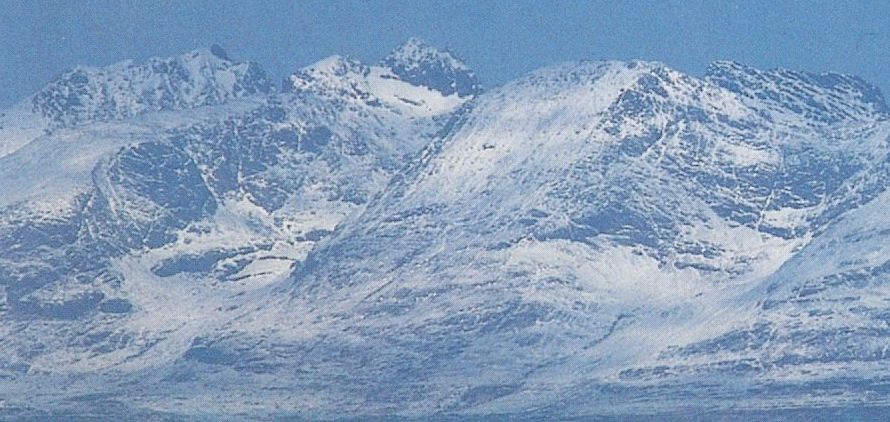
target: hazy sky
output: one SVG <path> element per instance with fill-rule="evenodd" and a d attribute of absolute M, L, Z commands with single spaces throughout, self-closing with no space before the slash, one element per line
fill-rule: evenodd
<path fill-rule="evenodd" d="M 592 2 L 535 0 L 529 1 L 272 1 L 105 1 L 83 0 L 73 1 L 1 0 L 0 5 L 0 106 L 5 106 L 37 90 L 53 76 L 76 64 L 105 65 L 123 59 L 173 55 L 218 42 L 232 57 L 257 61 L 276 78 L 330 54 L 344 54 L 373 62 L 409 36 L 420 36 L 435 45 L 450 47 L 467 61 L 489 87 L 546 64 L 575 59 L 655 59 L 686 72 L 700 75 L 711 60 L 730 59 L 762 67 L 785 67 L 814 71 L 836 71 L 858 74 L 890 93 L 890 1 L 729 1 L 725 2 L 681 0 Z"/>

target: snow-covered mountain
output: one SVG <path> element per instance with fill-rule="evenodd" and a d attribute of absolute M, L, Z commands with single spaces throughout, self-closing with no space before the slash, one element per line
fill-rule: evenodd
<path fill-rule="evenodd" d="M 387 97 L 376 100 L 340 92 L 337 87 L 351 82 L 352 74 L 319 74 L 300 91 L 277 94 L 266 88 L 248 94 L 240 88 L 230 94 L 198 98 L 191 108 L 134 112 L 90 117 L 93 121 L 51 130 L 0 159 L 0 292 L 3 296 L 0 370 L 15 380 L 26 372 L 87 371 L 137 365 L 128 361 L 141 356 L 156 365 L 180 357 L 196 333 L 213 327 L 218 303 L 247 294 L 288 273 L 290 267 L 344 218 L 360 209 L 387 184 L 390 176 L 451 120 L 472 95 L 444 94 L 417 81 L 403 82 L 395 76 L 385 82 Z M 126 65 L 99 72 L 107 80 L 123 80 L 142 65 Z M 327 59 L 297 73 L 305 74 L 337 59 Z M 64 115 L 81 116 L 81 109 L 64 109 Z M 392 106 L 394 95 L 407 105 Z M 152 64 L 178 61 L 151 59 Z"/>
<path fill-rule="evenodd" d="M 337 55 L 289 75 L 281 94 L 262 89 L 193 106 L 126 113 L 52 131 L 1 158 L 0 291 L 6 299 L 0 315 L 0 388 L 11 390 L 15 407 L 29 401 L 73 413 L 111 403 L 130 412 L 167 411 L 182 415 L 427 416 L 436 414 L 554 416 L 645 413 L 688 408 L 884 405 L 887 361 L 886 308 L 887 185 L 890 180 L 890 115 L 880 92 L 855 76 L 761 69 L 716 61 L 700 79 L 652 62 L 584 62 L 553 65 L 483 93 L 470 70 L 453 55 L 413 39 L 373 66 Z M 31 398 L 74 373 L 78 379 Z"/>
<path fill-rule="evenodd" d="M 42 89 L 0 116 L 0 156 L 9 154 L 39 136 L 86 123 L 120 120 L 155 111 L 182 110 L 223 103 L 233 99 L 272 92 L 274 88 L 263 70 L 255 63 L 232 61 L 223 49 L 215 45 L 208 49 L 200 49 L 172 58 L 152 58 L 143 63 L 127 60 L 102 68 L 81 66 L 62 73 Z"/>
<path fill-rule="evenodd" d="M 554 410 L 582 414 L 603 411 L 603 401 L 612 403 L 606 412 L 632 411 L 635 400 L 669 406 L 678 393 L 701 394 L 703 406 L 726 405 L 748 389 L 788 380 L 765 356 L 752 363 L 747 355 L 761 353 L 755 341 L 727 354 L 719 346 L 694 355 L 697 345 L 719 343 L 724 336 L 746 343 L 745 331 L 755 318 L 769 318 L 765 285 L 848 212 L 873 202 L 887 187 L 890 129 L 882 102 L 847 83 L 806 84 L 805 92 L 821 91 L 808 102 L 815 109 L 854 109 L 839 123 L 829 119 L 808 119 L 793 102 L 757 101 L 746 95 L 746 85 L 732 91 L 706 78 L 698 80 L 653 62 L 571 63 L 542 70 L 484 94 L 453 129 L 426 148 L 361 215 L 346 220 L 330 238 L 323 240 L 268 299 L 269 304 L 191 345 L 181 366 L 196 361 L 223 367 L 299 369 L 306 377 L 292 380 L 288 391 L 303 389 L 308 380 L 329 399 L 321 409 L 357 408 L 366 411 L 505 413 Z M 705 375 L 729 390 L 712 396 L 698 385 Z M 770 346 L 786 351 L 799 347 L 791 330 Z M 805 386 L 775 402 L 799 404 L 809 392 Z M 793 74 L 788 81 L 771 79 L 777 91 L 813 75 Z M 599 393 L 601 389 L 628 389 L 627 400 Z M 870 336 L 861 353 L 888 343 Z M 836 372 L 817 371 L 816 381 L 829 382 Z M 756 395 L 747 406 L 774 405 Z M 862 362 L 854 358 L 845 362 L 849 371 Z M 281 313 L 295 316 L 281 324 L 275 318 Z M 736 80 L 766 90 L 741 75 Z M 231 357 L 249 355 L 250 365 Z M 689 369 L 693 354 L 701 367 Z M 227 382 L 222 373 L 213 382 Z"/>
<path fill-rule="evenodd" d="M 416 85 L 429 87 L 445 95 L 457 94 L 459 96 L 475 95 L 481 92 L 481 88 L 473 72 L 462 61 L 449 51 L 441 51 L 417 38 L 411 38 L 381 61 L 380 66 L 387 68 L 400 79 L 409 83 Z"/>

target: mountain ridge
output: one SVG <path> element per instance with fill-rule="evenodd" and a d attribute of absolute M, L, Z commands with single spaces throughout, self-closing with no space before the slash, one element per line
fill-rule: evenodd
<path fill-rule="evenodd" d="M 758 408 L 849 404 L 853 397 L 810 394 L 854 388 L 875 396 L 890 375 L 876 369 L 888 358 L 883 332 L 886 269 L 882 210 L 890 177 L 890 124 L 882 97 L 853 77 L 759 70 L 732 63 L 720 63 L 701 79 L 652 61 L 571 62 L 548 67 L 484 91 L 455 56 L 412 39 L 375 65 L 335 56 L 295 71 L 281 91 L 261 90 L 182 110 L 174 109 L 89 121 L 46 134 L 0 158 L 0 191 L 6 192 L 0 226 L 0 387 L 11 392 L 10 404 L 77 410 L 115 398 L 118 408 L 167 410 L 185 415 L 228 414 L 271 415 L 273 406 L 307 417 L 478 415 L 499 414 L 557 416 L 627 414 L 653 407 Z M 72 373 L 81 379 L 70 387 L 34 394 Z M 199 60 L 228 61 L 226 52 L 213 48 L 196 53 Z M 67 157 L 64 169 L 47 166 L 56 157 Z"/>

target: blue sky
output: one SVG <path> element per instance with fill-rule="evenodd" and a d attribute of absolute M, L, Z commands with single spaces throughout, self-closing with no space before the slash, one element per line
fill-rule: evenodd
<path fill-rule="evenodd" d="M 257 61 L 278 79 L 292 70 L 332 54 L 345 54 L 373 62 L 409 36 L 418 36 L 436 45 L 450 47 L 467 61 L 487 86 L 495 85 L 536 68 L 556 62 L 580 59 L 654 59 L 691 74 L 701 74 L 709 62 L 718 59 L 730 59 L 761 67 L 785 67 L 813 71 L 837 71 L 856 74 L 878 85 L 886 94 L 890 89 L 890 1 L 705 1 L 685 0 L 590 2 L 567 1 L 295 1 L 94 1 L 33 1 L 5 0 L 0 8 L 0 106 L 7 105 L 37 90 L 55 75 L 76 64 L 105 65 L 122 59 L 172 55 L 219 42 L 233 57 Z"/>

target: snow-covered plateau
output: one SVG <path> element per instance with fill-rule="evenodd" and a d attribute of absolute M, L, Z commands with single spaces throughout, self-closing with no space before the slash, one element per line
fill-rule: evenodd
<path fill-rule="evenodd" d="M 571 62 L 544 68 L 497 87 L 483 90 L 472 71 L 456 56 L 413 38 L 374 65 L 336 55 L 295 71 L 278 88 L 257 64 L 234 61 L 218 45 L 176 57 L 72 69 L 0 115 L 0 418 L 110 417 L 203 418 L 518 417 L 522 418 L 717 415 L 805 415 L 785 412 L 851 409 L 879 413 L 890 401 L 890 111 L 879 90 L 853 75 L 754 69 L 736 62 L 714 62 L 700 78 L 658 63 L 638 61 Z"/>

